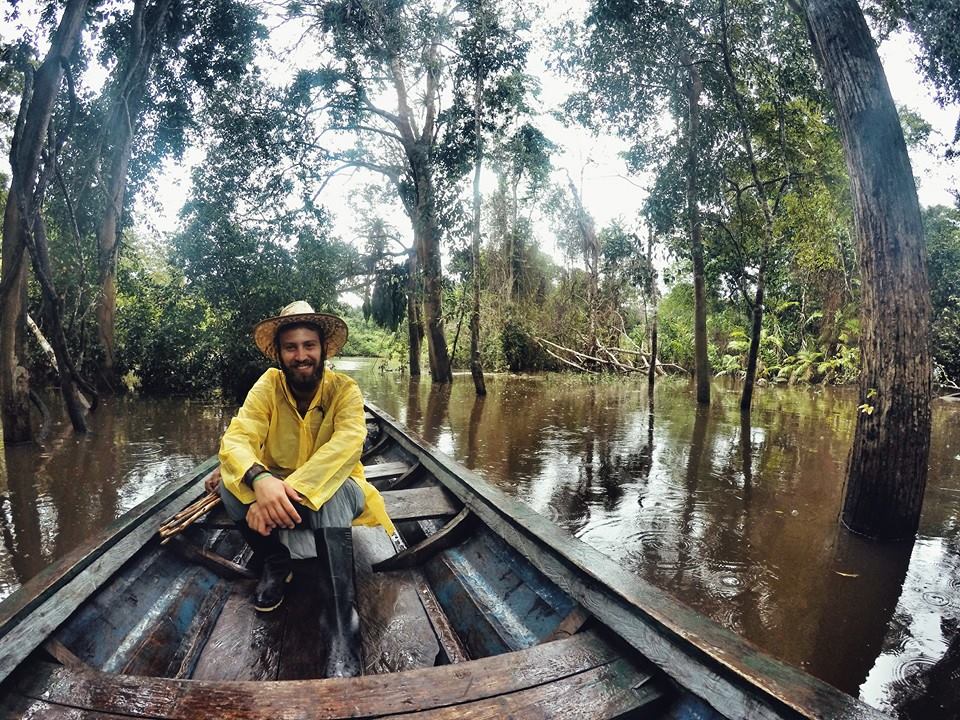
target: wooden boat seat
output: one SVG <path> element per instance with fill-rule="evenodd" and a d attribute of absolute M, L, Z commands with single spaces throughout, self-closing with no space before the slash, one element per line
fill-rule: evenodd
<path fill-rule="evenodd" d="M 523 650 L 454 665 L 358 678 L 277 682 L 217 682 L 117 675 L 47 663 L 37 665 L 34 672 L 17 677 L 16 688 L 0 705 L 0 716 L 44 716 L 149 718 L 193 720 L 202 717 L 228 717 L 246 720 L 271 720 L 279 716 L 324 719 L 385 716 L 403 718 L 418 712 L 429 718 L 485 718 L 513 716 L 527 718 L 616 718 L 667 698 L 668 687 L 662 678 L 625 657 L 598 634 L 589 632 Z"/>
<path fill-rule="evenodd" d="M 411 520 L 442 519 L 452 518 L 461 510 L 462 506 L 455 496 L 441 486 L 382 491 L 387 513 L 394 522 Z M 222 507 L 218 507 L 197 523 L 199 527 L 229 529 L 235 527 Z"/>

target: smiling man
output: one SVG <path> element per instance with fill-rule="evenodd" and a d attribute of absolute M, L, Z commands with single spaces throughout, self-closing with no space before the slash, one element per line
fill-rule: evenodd
<path fill-rule="evenodd" d="M 325 368 L 325 361 L 340 352 L 349 334 L 342 318 L 315 312 L 307 302 L 296 301 L 254 328 L 254 343 L 265 354 L 280 365 L 266 371 L 255 384 L 221 440 L 220 454 L 222 481 L 220 493 L 226 509 L 253 550 L 255 563 L 263 568 L 254 596 L 255 609 L 267 613 L 282 604 L 285 583 L 292 578 L 291 547 L 295 557 L 312 557 L 314 544 L 322 581 L 330 588 L 329 626 L 332 632 L 330 657 L 338 664 L 327 669 L 327 676 L 359 674 L 360 667 L 352 556 L 351 524 L 382 525 L 389 534 L 395 532 L 378 491 L 365 481 L 360 457 L 366 429 L 362 396 L 353 379 Z"/>

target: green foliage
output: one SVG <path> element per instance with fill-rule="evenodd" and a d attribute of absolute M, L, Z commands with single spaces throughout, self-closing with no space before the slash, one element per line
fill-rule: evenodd
<path fill-rule="evenodd" d="M 933 315 L 932 338 L 934 361 L 941 380 L 960 381 L 960 210 L 939 206 L 924 209 L 924 224 L 928 254 L 928 273 L 930 285 Z"/>
<path fill-rule="evenodd" d="M 376 357 L 395 362 L 405 358 L 406 350 L 405 335 L 401 329 L 394 332 L 389 332 L 375 324 L 365 321 L 361 312 L 353 308 L 349 308 L 340 313 L 348 325 L 349 331 L 348 341 L 344 347 L 341 354 L 345 356 Z"/>
<path fill-rule="evenodd" d="M 534 334 L 531 328 L 521 319 L 515 316 L 511 316 L 506 319 L 500 332 L 500 343 L 507 368 L 512 371 L 522 371 L 543 369 L 545 362 L 545 354 L 539 345 L 534 339 Z"/>

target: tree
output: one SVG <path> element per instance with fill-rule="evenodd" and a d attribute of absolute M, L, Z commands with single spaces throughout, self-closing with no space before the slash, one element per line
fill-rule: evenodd
<path fill-rule="evenodd" d="M 458 61 L 454 69 L 455 93 L 452 115 L 465 105 L 466 86 L 472 85 L 472 122 L 469 140 L 473 143 L 473 212 L 471 254 L 473 294 L 473 305 L 470 322 L 470 367 L 477 395 L 486 395 L 480 354 L 480 289 L 481 283 L 480 260 L 481 210 L 480 180 L 485 149 L 485 134 L 499 134 L 522 103 L 523 90 L 522 69 L 527 53 L 527 44 L 520 41 L 517 28 L 506 27 L 502 21 L 502 10 L 494 0 L 475 0 L 465 5 L 468 17 L 457 36 Z"/>
<path fill-rule="evenodd" d="M 852 186 L 857 244 L 862 282 L 861 330 L 862 370 L 860 385 L 860 404 L 847 472 L 842 522 L 853 531 L 878 539 L 899 539 L 913 536 L 918 526 L 927 473 L 931 419 L 930 299 L 921 214 L 903 133 L 875 45 L 856 0 L 808 0 L 796 6 L 805 18 L 817 60 L 835 103 Z"/>
<path fill-rule="evenodd" d="M 311 16 L 315 28 L 329 43 L 333 60 L 317 72 L 302 72 L 294 86 L 299 112 L 315 113 L 314 89 L 326 100 L 331 129 L 353 134 L 358 142 L 348 151 L 330 153 L 343 163 L 336 168 L 364 168 L 381 174 L 393 184 L 413 227 L 426 318 L 431 377 L 436 383 L 452 382 L 451 365 L 443 330 L 441 261 L 440 252 L 442 230 L 438 218 L 442 209 L 438 204 L 438 153 L 445 140 L 440 135 L 451 130 L 438 122 L 440 82 L 448 65 L 441 43 L 450 36 L 453 8 L 437 10 L 426 2 L 390 3 L 379 0 L 336 0 L 296 6 L 295 12 Z M 392 92 L 395 108 L 390 110 L 377 103 L 384 92 Z M 451 154 L 453 163 L 463 164 L 463 152 Z"/>
<path fill-rule="evenodd" d="M 710 370 L 707 352 L 706 288 L 700 202 L 703 179 L 703 157 L 708 154 L 709 139 L 703 137 L 702 121 L 704 82 L 701 67 L 712 60 L 713 43 L 703 36 L 699 24 L 706 13 L 698 2 L 683 7 L 658 0 L 631 2 L 622 0 L 596 0 L 588 14 L 585 41 L 576 44 L 572 56 L 561 61 L 562 67 L 578 73 L 586 89 L 572 97 L 566 107 L 589 124 L 598 117 L 634 141 L 633 163 L 639 169 L 651 163 L 654 144 L 650 140 L 663 109 L 669 110 L 678 126 L 684 127 L 679 140 L 683 150 L 682 169 L 677 168 L 677 157 L 670 162 L 685 187 L 685 216 L 688 232 L 688 252 L 692 262 L 695 301 L 694 334 L 696 365 L 696 396 L 699 404 L 710 403 Z M 671 145 L 666 137 L 659 140 Z"/>
<path fill-rule="evenodd" d="M 216 89 L 236 84 L 251 64 L 257 36 L 262 33 L 255 10 L 241 0 L 135 0 L 130 14 L 120 13 L 104 32 L 108 53 L 117 65 L 100 103 L 106 111 L 91 118 L 96 126 L 93 151 L 95 188 L 103 203 L 96 229 L 98 256 L 97 332 L 102 353 L 101 379 L 107 388 L 115 381 L 115 358 L 116 268 L 131 176 L 131 159 L 136 164 L 134 185 L 157 167 L 164 154 L 182 152 L 200 99 L 212 95 Z M 87 168 L 78 168 L 82 184 L 86 185 Z M 141 157 L 132 158 L 135 142 L 139 142 Z M 86 187 L 79 187 L 78 194 L 86 193 Z"/>
<path fill-rule="evenodd" d="M 48 140 L 49 125 L 68 61 L 78 42 L 86 18 L 87 0 L 68 0 L 46 56 L 35 72 L 24 63 L 25 79 L 22 99 L 10 152 L 12 175 L 4 214 L 0 292 L 0 397 L 5 442 L 19 442 L 31 439 L 28 396 L 29 383 L 26 371 L 19 362 L 22 352 L 20 339 L 24 322 L 27 270 L 24 254 L 40 210 L 36 193 L 42 151 Z M 63 365 L 62 371 L 66 376 L 67 368 Z"/>

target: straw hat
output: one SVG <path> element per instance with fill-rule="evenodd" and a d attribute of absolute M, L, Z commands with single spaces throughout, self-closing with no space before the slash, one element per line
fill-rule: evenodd
<path fill-rule="evenodd" d="M 304 301 L 295 301 L 284 307 L 277 316 L 269 318 L 257 324 L 253 331 L 254 342 L 263 354 L 275 360 L 277 359 L 274 339 L 278 331 L 284 326 L 297 323 L 306 322 L 319 326 L 325 339 L 326 357 L 331 358 L 341 351 L 348 338 L 348 328 L 345 322 L 339 317 L 329 314 L 315 312 L 310 304 Z"/>

